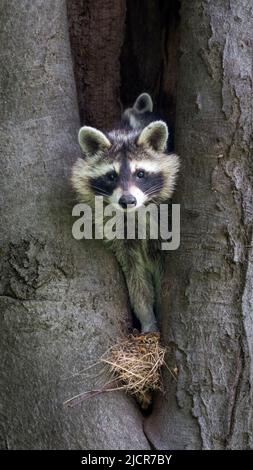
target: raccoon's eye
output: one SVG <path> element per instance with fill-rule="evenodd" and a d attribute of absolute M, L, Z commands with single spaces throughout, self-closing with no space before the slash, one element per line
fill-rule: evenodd
<path fill-rule="evenodd" d="M 109 173 L 108 172 L 107 177 L 108 179 L 113 182 L 114 181 L 115 181 L 117 177 L 117 173 L 114 171 L 113 171 Z"/>
<path fill-rule="evenodd" d="M 143 178 L 145 176 L 145 172 L 143 170 L 139 170 L 137 173 L 137 177 L 139 178 Z"/>

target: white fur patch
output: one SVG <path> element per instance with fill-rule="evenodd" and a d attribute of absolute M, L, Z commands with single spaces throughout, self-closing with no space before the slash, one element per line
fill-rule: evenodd
<path fill-rule="evenodd" d="M 137 161 L 131 161 L 130 164 L 130 169 L 132 174 L 136 172 L 136 170 L 144 170 L 151 173 L 157 173 L 161 171 L 161 169 L 159 164 L 160 163 L 153 160 L 143 160 L 139 161 L 135 160 Z"/>
<path fill-rule="evenodd" d="M 130 186 L 128 192 L 136 198 L 137 202 L 136 206 L 134 208 L 135 210 L 142 206 L 147 199 L 146 195 L 137 187 L 135 186 Z"/>
<path fill-rule="evenodd" d="M 129 122 L 130 126 L 134 129 L 137 129 L 141 127 L 141 122 L 137 119 L 136 118 L 133 114 L 130 114 L 129 118 Z"/>
<path fill-rule="evenodd" d="M 118 202 L 120 198 L 123 194 L 123 190 L 120 188 L 116 188 L 113 192 L 111 196 L 109 198 L 110 203 L 114 204 L 117 208 L 120 207 L 118 203 Z"/>
<path fill-rule="evenodd" d="M 138 188 L 136 186 L 132 185 L 133 186 L 130 186 L 127 193 L 132 195 L 136 198 L 137 202 L 136 206 L 133 207 L 127 210 L 135 210 L 142 206 L 144 202 L 145 202 L 147 198 L 143 192 Z M 123 195 L 124 191 L 120 188 L 116 188 L 113 192 L 111 196 L 109 198 L 109 202 L 114 205 L 117 209 L 121 210 L 125 210 L 119 205 L 119 200 L 122 195 Z"/>

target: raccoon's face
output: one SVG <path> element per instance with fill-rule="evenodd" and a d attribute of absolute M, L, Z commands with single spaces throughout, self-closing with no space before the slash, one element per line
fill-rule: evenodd
<path fill-rule="evenodd" d="M 79 159 L 74 166 L 72 176 L 72 183 L 83 201 L 92 203 L 95 196 L 103 196 L 105 202 L 124 210 L 135 210 L 151 201 L 157 203 L 166 200 L 171 197 L 174 187 L 176 174 L 179 167 L 179 158 L 175 155 L 168 155 L 164 153 L 168 137 L 167 125 L 162 121 L 155 121 L 140 131 L 130 131 L 126 132 L 121 130 L 111 132 L 107 135 L 96 129 L 85 126 L 79 130 L 79 143 L 86 157 L 84 160 Z"/>

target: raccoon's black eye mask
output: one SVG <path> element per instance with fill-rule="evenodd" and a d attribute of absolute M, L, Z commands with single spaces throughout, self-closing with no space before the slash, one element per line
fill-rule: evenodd
<path fill-rule="evenodd" d="M 89 182 L 90 186 L 90 187 L 96 195 L 99 195 L 110 196 L 116 188 L 117 187 L 118 177 L 117 173 L 113 171 L 99 177 L 93 178 L 91 178 Z"/>
<path fill-rule="evenodd" d="M 106 175 L 107 179 L 112 182 L 115 182 L 113 181 L 117 180 L 118 176 L 116 172 L 117 171 L 110 171 L 112 172 L 108 172 Z"/>
<path fill-rule="evenodd" d="M 159 192 L 163 186 L 164 184 L 164 177 L 162 173 L 161 172 L 157 173 L 148 173 L 141 170 L 138 170 L 137 174 L 136 175 L 136 180 L 135 184 L 141 191 L 147 195 L 155 195 L 155 193 Z M 138 173 L 144 173 L 143 177 L 138 177 Z"/>

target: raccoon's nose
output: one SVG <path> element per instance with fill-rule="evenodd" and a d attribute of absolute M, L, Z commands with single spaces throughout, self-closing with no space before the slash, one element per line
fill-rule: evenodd
<path fill-rule="evenodd" d="M 137 204 L 137 200 L 136 199 L 133 195 L 129 194 L 127 195 L 122 195 L 118 201 L 120 206 L 125 209 L 127 208 L 127 206 L 133 207 Z"/>

